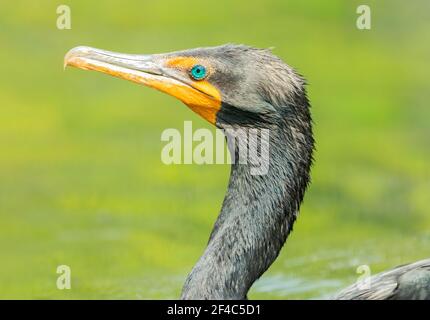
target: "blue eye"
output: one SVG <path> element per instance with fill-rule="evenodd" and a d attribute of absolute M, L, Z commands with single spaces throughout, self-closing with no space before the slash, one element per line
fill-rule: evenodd
<path fill-rule="evenodd" d="M 205 67 L 201 65 L 194 65 L 190 73 L 191 73 L 191 77 L 196 80 L 201 80 L 206 77 L 207 73 L 207 72 Z"/>

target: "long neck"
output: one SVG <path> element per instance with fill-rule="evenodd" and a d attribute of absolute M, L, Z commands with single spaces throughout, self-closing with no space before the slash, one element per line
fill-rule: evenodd
<path fill-rule="evenodd" d="M 222 208 L 211 235 L 207 248 L 187 278 L 182 293 L 181 299 L 245 299 L 249 288 L 267 269 L 277 257 L 295 221 L 309 178 L 309 172 L 312 159 L 313 141 L 310 121 L 301 126 L 296 122 L 284 121 L 270 129 L 269 158 L 269 167 L 266 174 L 256 175 L 251 173 L 252 164 L 232 164 L 230 180 Z"/>

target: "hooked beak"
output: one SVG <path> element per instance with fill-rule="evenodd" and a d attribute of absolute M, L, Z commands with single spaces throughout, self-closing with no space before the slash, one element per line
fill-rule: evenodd
<path fill-rule="evenodd" d="M 150 87 L 154 88 L 177 98 L 186 104 L 194 111 L 213 124 L 216 124 L 216 114 L 221 105 L 221 100 L 219 91 L 207 82 L 194 83 L 183 76 L 177 69 L 173 70 L 169 65 L 169 59 L 162 55 L 141 55 L 117 53 L 89 47 L 80 46 L 72 49 L 67 53 L 64 59 L 64 67 L 71 66 L 86 70 L 94 70 Z"/>

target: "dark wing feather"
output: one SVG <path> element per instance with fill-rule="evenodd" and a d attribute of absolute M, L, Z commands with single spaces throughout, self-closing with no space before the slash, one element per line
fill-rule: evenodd
<path fill-rule="evenodd" d="M 334 299 L 339 300 L 430 300 L 430 259 L 426 259 L 417 262 L 397 267 L 391 270 L 383 272 L 371 277 L 369 288 L 363 288 L 357 283 L 348 287 L 335 296 Z"/>

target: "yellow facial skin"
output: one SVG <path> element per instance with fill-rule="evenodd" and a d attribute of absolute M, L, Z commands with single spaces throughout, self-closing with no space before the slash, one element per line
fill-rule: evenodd
<path fill-rule="evenodd" d="M 216 88 L 206 80 L 197 81 L 193 80 L 192 87 L 198 90 L 180 90 L 176 92 L 166 92 L 182 101 L 195 112 L 213 124 L 216 122 L 216 115 L 221 106 L 221 97 L 217 88 Z M 207 65 L 204 61 L 200 61 L 193 57 L 176 57 L 166 60 L 165 64 L 167 67 L 176 69 L 181 71 L 185 74 L 188 74 L 193 66 L 198 64 Z M 213 71 L 211 68 L 207 66 L 208 74 Z"/>
<path fill-rule="evenodd" d="M 139 56 L 122 54 L 86 47 L 78 47 L 71 50 L 66 54 L 64 62 L 65 66 L 71 66 L 86 70 L 92 70 L 104 73 L 150 87 L 166 93 L 180 100 L 195 112 L 211 123 L 216 124 L 216 115 L 221 107 L 221 96 L 219 90 L 207 81 L 203 79 L 199 81 L 194 80 L 189 77 L 189 72 L 194 65 L 199 64 L 205 65 L 205 62 L 192 57 L 156 58 L 152 59 L 151 56 L 142 56 L 142 62 L 139 61 Z M 179 77 L 170 77 L 164 74 L 160 74 L 160 70 L 168 70 L 173 72 Z M 213 70 L 207 65 L 208 74 Z"/>

